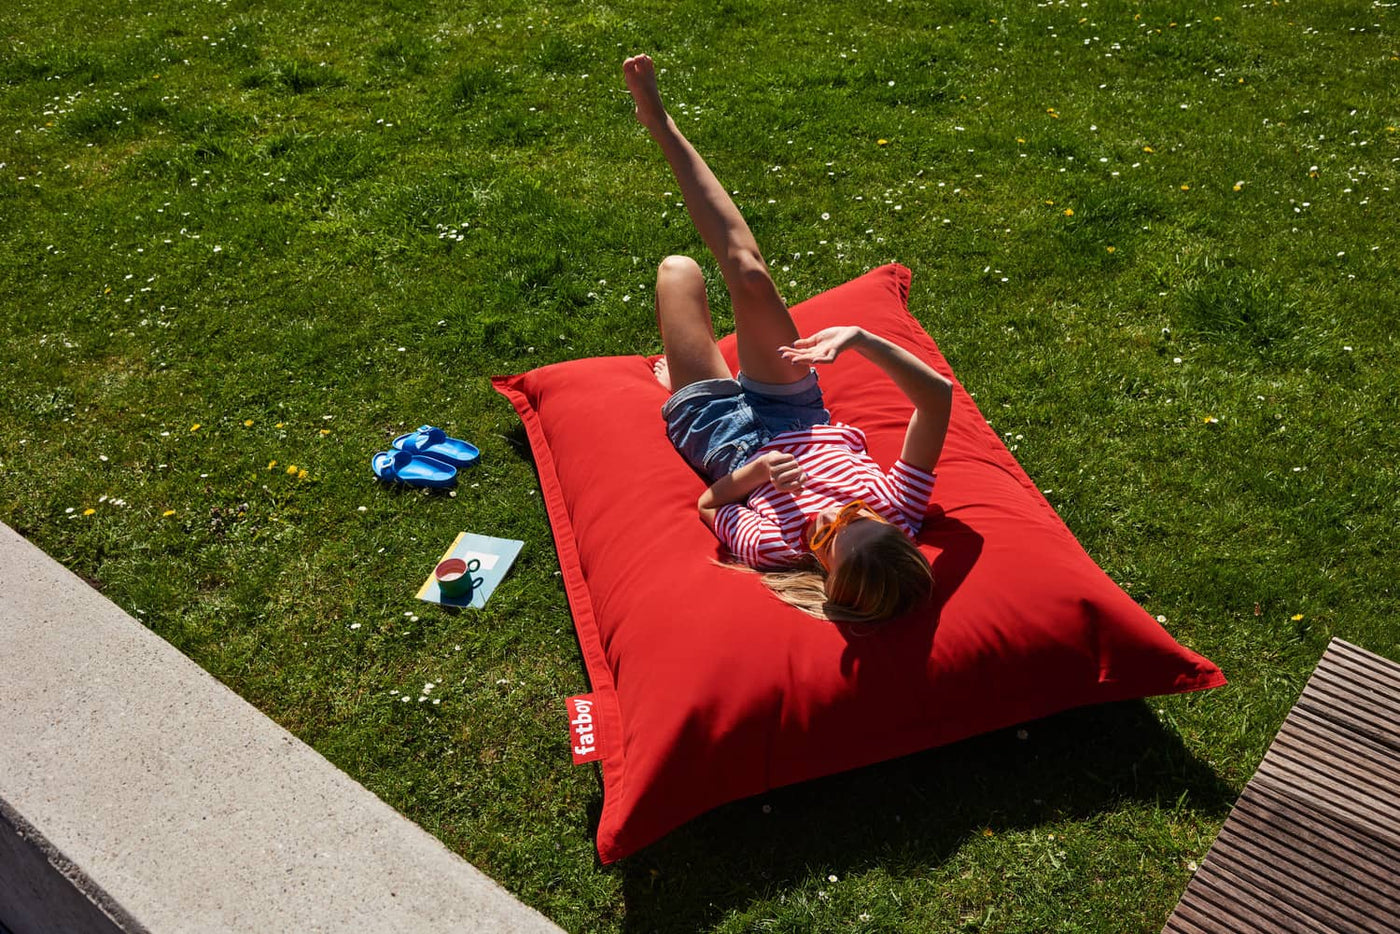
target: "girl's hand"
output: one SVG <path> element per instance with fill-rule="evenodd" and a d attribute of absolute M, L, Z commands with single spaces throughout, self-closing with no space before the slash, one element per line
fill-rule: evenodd
<path fill-rule="evenodd" d="M 764 456 L 770 482 L 781 492 L 796 492 L 802 489 L 805 479 L 805 475 L 798 460 L 790 454 L 779 452 L 772 452 Z"/>
<path fill-rule="evenodd" d="M 856 326 L 837 326 L 827 328 L 794 341 L 792 345 L 778 347 L 779 352 L 789 363 L 810 365 L 831 363 L 843 352 L 856 345 L 865 335 L 864 329 Z"/>

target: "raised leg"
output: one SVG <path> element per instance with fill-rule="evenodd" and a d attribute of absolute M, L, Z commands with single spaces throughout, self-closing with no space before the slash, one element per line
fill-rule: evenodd
<path fill-rule="evenodd" d="M 790 363 L 779 354 L 778 347 L 792 343 L 799 334 L 774 284 L 753 235 L 735 205 L 701 157 L 680 132 L 662 104 L 657 87 L 653 62 L 648 55 L 637 55 L 624 61 L 624 77 L 636 104 L 637 117 L 660 146 L 678 182 L 693 223 L 720 265 L 733 305 L 740 369 L 756 381 L 772 383 L 791 383 L 804 377 L 810 368 Z"/>
<path fill-rule="evenodd" d="M 731 374 L 715 342 L 710 311 L 706 297 L 703 274 L 697 262 L 689 257 L 674 254 L 665 258 L 658 269 L 656 296 L 657 315 L 663 342 L 664 364 L 658 364 L 657 378 L 673 392 L 702 379 L 728 378 Z"/>

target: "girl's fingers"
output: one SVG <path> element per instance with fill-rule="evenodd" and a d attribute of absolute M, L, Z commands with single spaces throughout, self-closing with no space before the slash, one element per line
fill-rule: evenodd
<path fill-rule="evenodd" d="M 802 488 L 803 482 L 803 477 L 799 475 L 794 477 L 775 478 L 773 481 L 774 485 L 781 491 L 788 492 L 797 490 Z"/>

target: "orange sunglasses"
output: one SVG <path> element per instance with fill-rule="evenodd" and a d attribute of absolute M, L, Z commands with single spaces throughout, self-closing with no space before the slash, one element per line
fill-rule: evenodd
<path fill-rule="evenodd" d="M 868 518 L 884 524 L 890 524 L 862 500 L 857 499 L 842 507 L 833 521 L 811 536 L 810 547 L 814 554 L 825 551 L 836 533 L 857 519 Z"/>

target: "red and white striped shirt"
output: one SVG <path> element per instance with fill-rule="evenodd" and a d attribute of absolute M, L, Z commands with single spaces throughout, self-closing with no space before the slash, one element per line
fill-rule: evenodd
<path fill-rule="evenodd" d="M 803 489 L 792 493 L 780 492 L 768 481 L 751 493 L 745 504 L 730 503 L 718 509 L 715 516 L 714 533 L 737 559 L 756 569 L 772 569 L 796 566 L 809 552 L 802 537 L 808 518 L 831 506 L 843 506 L 855 499 L 862 499 L 876 512 L 913 538 L 922 524 L 935 482 L 935 475 L 898 459 L 887 473 L 866 453 L 866 437 L 860 429 L 839 423 L 779 434 L 762 447 L 759 453 L 779 451 L 796 457 L 806 475 Z"/>

